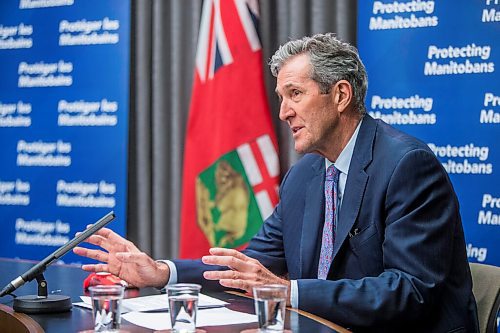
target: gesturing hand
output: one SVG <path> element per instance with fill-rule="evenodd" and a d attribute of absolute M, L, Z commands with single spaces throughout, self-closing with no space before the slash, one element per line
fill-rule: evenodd
<path fill-rule="evenodd" d="M 137 287 L 143 287 L 147 286 L 162 287 L 168 282 L 170 272 L 167 265 L 155 261 L 145 253 L 140 251 L 133 243 L 125 239 L 111 230 L 106 228 L 102 228 L 97 232 L 86 240 L 86 242 L 96 245 L 105 250 L 97 250 L 80 247 L 74 247 L 73 252 L 78 255 L 83 256 L 103 262 L 104 263 L 83 265 L 81 269 L 92 272 L 108 272 L 117 276 L 131 284 Z"/>
<path fill-rule="evenodd" d="M 219 280 L 220 285 L 230 288 L 245 290 L 248 294 L 252 295 L 252 287 L 264 284 L 280 284 L 288 286 L 288 295 L 290 295 L 290 281 L 279 277 L 275 275 L 265 267 L 257 260 L 249 257 L 238 251 L 233 249 L 219 248 L 211 248 L 209 251 L 211 255 L 205 256 L 202 259 L 203 263 L 210 265 L 216 265 L 227 266 L 230 270 L 220 271 L 207 271 L 203 274 L 206 279 L 211 280 Z"/>

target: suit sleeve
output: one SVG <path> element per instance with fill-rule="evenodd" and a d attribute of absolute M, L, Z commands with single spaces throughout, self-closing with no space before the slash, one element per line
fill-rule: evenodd
<path fill-rule="evenodd" d="M 423 149 L 417 149 L 406 153 L 396 165 L 389 180 L 379 225 L 385 226 L 382 247 L 383 271 L 377 276 L 371 276 L 358 279 L 342 279 L 334 281 L 322 280 L 298 280 L 299 296 L 299 308 L 316 314 L 346 326 L 373 326 L 389 322 L 395 324 L 425 318 L 426 312 L 431 310 L 439 297 L 452 262 L 453 243 L 456 226 L 459 222 L 458 205 L 453 189 L 446 173 L 439 162 L 431 152 Z"/>

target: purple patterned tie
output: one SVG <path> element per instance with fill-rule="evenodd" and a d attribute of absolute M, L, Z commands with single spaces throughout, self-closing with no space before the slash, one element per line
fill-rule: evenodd
<path fill-rule="evenodd" d="M 325 219 L 322 238 L 320 258 L 318 270 L 318 279 L 326 279 L 333 259 L 333 246 L 335 239 L 335 214 L 338 202 L 337 195 L 339 172 L 333 164 L 327 169 L 325 183 L 325 196 L 326 202 L 325 215 Z"/>

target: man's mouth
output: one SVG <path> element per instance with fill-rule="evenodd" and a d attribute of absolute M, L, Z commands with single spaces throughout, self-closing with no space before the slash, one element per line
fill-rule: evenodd
<path fill-rule="evenodd" d="M 292 128 L 291 126 L 292 133 L 295 134 L 300 131 L 303 127 L 299 126 L 293 126 Z"/>

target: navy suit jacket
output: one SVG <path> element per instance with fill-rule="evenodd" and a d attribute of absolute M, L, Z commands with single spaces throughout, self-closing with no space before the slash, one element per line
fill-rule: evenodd
<path fill-rule="evenodd" d="M 244 252 L 259 261 L 276 274 L 297 280 L 299 293 L 299 308 L 350 328 L 357 332 L 478 332 L 476 304 L 472 294 L 472 286 L 457 198 L 447 174 L 435 156 L 424 143 L 366 115 L 360 128 L 349 169 L 347 180 L 337 222 L 333 261 L 327 280 L 317 280 L 317 274 L 324 214 L 324 194 L 325 162 L 323 157 L 309 153 L 287 172 L 280 189 L 280 202 Z M 178 280 L 197 282 L 212 288 L 217 285 L 202 279 L 202 271 L 213 269 L 195 261 L 177 260 Z"/>

